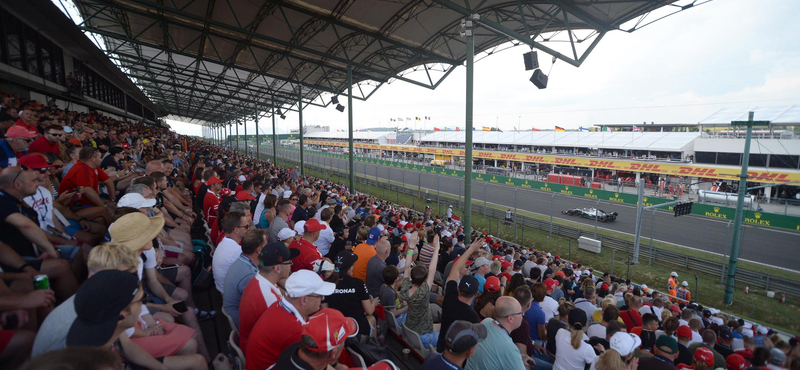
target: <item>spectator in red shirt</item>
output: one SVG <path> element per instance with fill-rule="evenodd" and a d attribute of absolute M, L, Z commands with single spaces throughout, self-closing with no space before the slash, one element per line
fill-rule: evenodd
<path fill-rule="evenodd" d="M 294 241 L 289 245 L 289 249 L 296 249 L 300 251 L 300 256 L 294 260 L 291 268 L 292 272 L 304 269 L 309 270 L 313 270 L 313 264 L 315 261 L 323 259 L 323 257 L 317 248 L 313 243 L 319 238 L 320 230 L 326 229 L 327 227 L 319 222 L 319 220 L 312 218 L 305 222 L 304 227 L 304 232 L 302 237 Z"/>
<path fill-rule="evenodd" d="M 19 112 L 19 118 L 14 125 L 20 126 L 31 132 L 34 132 L 38 134 L 37 120 L 32 109 L 25 109 L 20 111 Z"/>
<path fill-rule="evenodd" d="M 279 356 L 286 348 L 301 340 L 302 329 L 311 315 L 320 309 L 323 297 L 332 294 L 335 289 L 335 284 L 326 282 L 317 274 L 309 270 L 301 270 L 290 275 L 285 284 L 286 296 L 271 306 L 264 312 L 256 323 L 251 333 L 245 353 L 246 357 L 246 370 L 263 370 L 276 363 Z"/>
<path fill-rule="evenodd" d="M 236 196 L 237 200 L 242 201 L 251 201 L 256 198 L 251 194 L 253 190 L 253 185 L 252 181 L 245 181 L 240 184 L 241 188 L 236 190 Z"/>
<path fill-rule="evenodd" d="M 208 189 L 203 199 L 202 208 L 205 220 L 208 225 L 213 225 L 217 220 L 217 215 L 220 202 L 218 195 L 222 187 L 223 180 L 218 177 L 211 177 L 206 182 Z"/>
<path fill-rule="evenodd" d="M 620 311 L 619 317 L 622 319 L 626 326 L 628 332 L 632 331 L 634 327 L 642 326 L 642 317 L 638 311 L 642 306 L 642 301 L 641 297 L 637 296 L 633 296 L 629 301 L 629 309 Z"/>
<path fill-rule="evenodd" d="M 250 280 L 243 292 L 239 305 L 239 319 L 240 347 L 246 349 L 249 336 L 255 324 L 266 310 L 281 299 L 283 295 L 278 285 L 279 281 L 286 279 L 290 276 L 292 260 L 299 256 L 299 251 L 295 249 L 288 249 L 283 242 L 268 243 L 262 250 L 259 256 L 259 271 L 254 278 Z"/>
<path fill-rule="evenodd" d="M 29 153 L 44 153 L 51 152 L 56 154 L 60 153 L 58 144 L 61 140 L 64 134 L 62 127 L 57 125 L 50 125 L 44 129 L 44 135 L 35 140 L 30 146 Z"/>
<path fill-rule="evenodd" d="M 80 187 L 79 191 L 82 195 L 82 205 L 99 206 L 104 206 L 105 202 L 99 197 L 99 182 L 103 182 L 107 186 L 109 197 L 112 202 L 116 202 L 114 181 L 99 167 L 101 163 L 101 156 L 99 151 L 93 147 L 83 147 L 79 153 L 79 160 L 70 170 L 62 180 L 59 189 L 59 194 L 65 193 Z"/>

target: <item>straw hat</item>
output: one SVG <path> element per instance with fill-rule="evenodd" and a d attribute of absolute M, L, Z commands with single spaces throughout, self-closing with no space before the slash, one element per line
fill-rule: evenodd
<path fill-rule="evenodd" d="M 139 212 L 135 212 L 123 216 L 117 220 L 110 226 L 109 231 L 113 242 L 125 245 L 128 248 L 133 251 L 139 251 L 144 246 L 155 238 L 164 227 L 164 218 L 160 216 L 149 218 L 145 215 Z"/>

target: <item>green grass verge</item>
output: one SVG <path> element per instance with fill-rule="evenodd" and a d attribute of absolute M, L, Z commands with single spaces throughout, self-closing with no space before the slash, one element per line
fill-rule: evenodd
<path fill-rule="evenodd" d="M 626 263 L 628 255 L 624 253 L 613 253 L 609 249 L 597 254 L 577 249 L 576 241 L 563 237 L 554 236 L 551 240 L 547 232 L 518 225 L 517 230 L 519 244 L 533 247 L 566 257 L 601 271 L 613 271 L 615 276 L 627 277 L 639 284 L 643 283 L 655 289 L 664 290 L 670 271 L 677 271 L 682 278 L 690 282 L 693 297 L 704 305 L 718 308 L 746 319 L 762 323 L 774 328 L 797 335 L 800 331 L 800 321 L 796 319 L 800 313 L 800 300 L 788 298 L 786 303 L 782 304 L 775 298 L 766 297 L 765 292 L 751 289 L 750 294 L 743 294 L 743 284 L 737 284 L 733 304 L 726 307 L 722 300 L 724 288 L 719 282 L 719 277 L 679 268 L 642 264 L 630 266 L 629 272 Z M 389 190 L 385 187 L 368 186 L 357 181 L 364 176 L 357 176 L 356 190 L 388 200 L 422 212 L 427 204 L 423 199 Z M 472 228 L 485 231 L 506 240 L 514 240 L 514 226 L 506 226 L 501 221 L 498 234 L 498 220 L 489 218 L 484 219 L 482 214 L 472 213 Z M 654 246 L 697 257 L 722 259 L 720 256 L 687 249 L 665 243 L 654 242 Z M 329 171 L 307 170 L 310 175 L 346 184 L 348 180 Z M 770 274 L 800 280 L 800 276 L 789 271 L 778 269 L 769 269 Z M 633 236 L 604 230 L 601 234 L 633 241 Z M 577 223 L 559 220 L 559 224 L 593 231 L 592 227 Z M 766 272 L 764 266 L 740 261 L 740 266 L 744 268 L 757 268 Z M 532 217 L 550 220 L 546 216 L 519 212 L 527 217 Z M 697 287 L 695 283 L 693 276 L 697 277 Z"/>

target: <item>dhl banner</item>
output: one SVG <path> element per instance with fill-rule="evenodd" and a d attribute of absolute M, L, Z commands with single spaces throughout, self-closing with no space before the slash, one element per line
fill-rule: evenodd
<path fill-rule="evenodd" d="M 521 179 L 481 173 L 473 173 L 472 177 L 476 181 L 505 185 L 535 190 L 553 192 L 561 194 L 586 198 L 595 201 L 600 200 L 604 202 L 631 205 L 636 205 L 638 201 L 637 195 L 570 185 Z M 743 221 L 747 224 L 786 229 L 800 231 L 800 217 L 763 212 L 745 210 Z M 356 161 L 414 171 L 458 177 L 464 177 L 464 171 L 378 159 L 361 157 L 355 157 Z M 723 220 L 733 220 L 735 216 L 735 208 L 706 204 L 694 203 L 691 214 Z M 645 207 L 665 203 L 673 199 L 645 196 L 643 200 Z M 326 157 L 346 159 L 347 155 L 313 151 L 309 150 L 308 153 Z M 672 210 L 672 207 L 661 207 L 665 209 Z"/>
<path fill-rule="evenodd" d="M 613 170 L 706 178 L 732 180 L 739 180 L 740 169 L 715 166 L 680 163 L 661 163 L 641 162 L 633 160 L 607 158 L 589 158 L 540 154 L 533 153 L 529 154 L 509 153 L 474 150 L 473 159 L 495 159 L 500 160 L 591 168 Z M 456 156 L 464 157 L 465 153 L 463 149 L 428 148 L 423 147 L 354 143 L 354 148 L 377 150 L 406 152 L 426 154 Z M 753 182 L 770 183 L 784 183 L 800 181 L 800 171 L 791 171 L 771 170 L 769 171 L 749 171 L 748 173 Z M 336 142 L 313 140 L 305 140 L 305 144 L 325 146 L 348 146 L 347 142 Z"/>

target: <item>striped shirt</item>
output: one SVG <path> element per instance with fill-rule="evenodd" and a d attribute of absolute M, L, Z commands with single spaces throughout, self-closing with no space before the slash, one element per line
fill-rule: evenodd
<path fill-rule="evenodd" d="M 434 251 L 434 247 L 427 243 L 422 246 L 419 252 L 418 262 L 422 264 L 428 268 L 430 264 L 433 256 Z"/>

